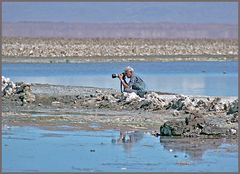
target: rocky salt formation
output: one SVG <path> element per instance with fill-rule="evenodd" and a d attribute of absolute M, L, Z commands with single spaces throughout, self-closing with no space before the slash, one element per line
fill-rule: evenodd
<path fill-rule="evenodd" d="M 82 126 L 94 122 L 99 123 L 105 127 L 112 128 L 118 127 L 123 128 L 127 127 L 132 128 L 144 128 L 156 131 L 156 135 L 169 136 L 186 136 L 190 137 L 201 136 L 225 136 L 232 135 L 237 136 L 238 128 L 238 97 L 188 96 L 168 93 L 154 92 L 147 92 L 144 97 L 140 97 L 134 93 L 121 93 L 113 89 L 94 88 L 88 87 L 67 86 L 43 84 L 36 84 L 14 83 L 16 87 L 12 89 L 11 95 L 7 86 L 13 86 L 7 78 L 7 84 L 4 80 L 4 90 L 2 91 L 4 95 L 2 99 L 3 105 L 3 113 L 6 115 L 12 115 L 13 112 L 19 114 L 40 113 L 44 113 L 57 115 L 67 113 L 68 115 L 56 118 L 48 117 L 44 116 L 44 124 L 53 124 L 57 125 L 60 120 L 64 125 L 67 124 Z M 26 118 L 29 124 L 43 124 L 40 116 L 39 121 L 32 117 L 24 118 L 24 124 L 27 124 Z M 22 124 L 21 118 L 16 116 L 15 124 Z M 13 124 L 9 116 L 7 122 Z M 83 113 L 87 113 L 85 117 Z"/>
<path fill-rule="evenodd" d="M 210 112 L 224 112 L 227 114 L 233 114 L 238 112 L 238 99 L 231 101 L 219 98 L 219 97 L 212 98 L 208 97 L 196 97 L 192 96 L 192 97 L 181 95 L 165 95 L 159 94 L 155 92 L 150 92 L 145 94 L 143 98 L 140 97 L 134 93 L 124 93 L 123 95 L 119 94 L 105 94 L 99 93 L 95 96 L 90 97 L 86 100 L 85 98 L 84 101 L 88 103 L 92 103 L 96 107 L 106 107 L 118 109 L 144 110 L 151 111 L 163 110 L 167 110 L 171 109 L 176 111 L 175 114 L 180 111 L 184 111 L 185 113 L 189 113 L 193 111 Z M 76 102 L 81 102 L 81 100 L 76 100 Z"/>
<path fill-rule="evenodd" d="M 10 80 L 10 78 L 5 78 L 3 75 L 2 78 L 2 96 L 9 96 L 15 93 L 16 91 L 16 87 L 15 83 Z"/>
<path fill-rule="evenodd" d="M 186 55 L 222 55 L 237 56 L 238 52 L 238 45 L 237 40 L 222 40 L 200 39 L 175 39 L 170 40 L 166 39 L 57 39 L 23 38 L 3 38 L 2 51 L 3 56 L 12 57 L 80 57 L 84 58 L 91 57 L 115 57 L 154 56 L 175 55 L 173 56 Z"/>
<path fill-rule="evenodd" d="M 11 78 L 5 78 L 3 75 L 2 78 L 2 97 L 6 98 L 10 98 L 14 99 L 19 102 L 23 105 L 29 103 L 31 103 L 35 101 L 35 96 L 31 91 L 31 85 L 26 83 L 21 82 L 15 83 L 14 82 L 9 79 Z"/>
<path fill-rule="evenodd" d="M 236 135 L 238 128 L 234 127 L 234 128 L 221 127 L 215 124 L 216 121 L 209 122 L 206 118 L 212 115 L 212 114 L 221 116 L 222 117 L 231 117 L 231 120 L 226 120 L 226 124 L 237 123 L 238 117 L 238 99 L 232 100 L 227 100 L 223 98 L 217 97 L 199 97 L 179 95 L 162 95 L 155 92 L 149 92 L 142 98 L 134 93 L 124 93 L 123 95 L 119 94 L 118 95 L 114 94 L 113 95 L 107 94 L 98 93 L 98 95 L 90 97 L 87 101 L 85 99 L 85 106 L 90 107 L 88 106 L 99 108 L 109 108 L 119 110 L 142 110 L 150 112 L 156 112 L 169 111 L 173 117 L 177 118 L 181 116 L 185 115 L 185 119 L 172 119 L 166 122 L 160 126 L 160 135 L 165 136 L 185 136 L 190 137 L 203 136 L 219 136 Z"/>

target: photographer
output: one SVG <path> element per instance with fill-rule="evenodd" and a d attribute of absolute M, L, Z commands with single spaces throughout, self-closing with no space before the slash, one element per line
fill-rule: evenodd
<path fill-rule="evenodd" d="M 140 97 L 144 97 L 142 96 L 146 93 L 145 90 L 145 84 L 143 80 L 138 76 L 134 73 L 134 69 L 132 67 L 128 66 L 125 69 L 124 73 L 118 75 L 119 80 L 121 81 L 122 85 L 124 88 L 124 92 L 128 92 L 129 93 L 134 92 L 140 96 Z M 130 79 L 129 83 L 127 83 L 124 77 L 130 78 Z"/>

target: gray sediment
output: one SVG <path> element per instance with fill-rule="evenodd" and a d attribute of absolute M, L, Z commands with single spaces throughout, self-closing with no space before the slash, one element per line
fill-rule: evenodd
<path fill-rule="evenodd" d="M 195 96 L 189 96 L 160 92 L 148 92 L 142 98 L 133 93 L 129 94 L 123 94 L 113 89 L 96 88 L 90 87 L 67 86 L 44 84 L 31 84 L 17 83 L 11 93 L 2 90 L 2 95 L 3 124 L 12 125 L 23 125 L 56 127 L 66 125 L 71 126 L 75 129 L 123 129 L 140 129 L 152 131 L 154 135 L 171 136 L 179 136 L 190 137 L 194 136 L 237 137 L 238 127 L 238 97 L 232 97 Z M 91 128 L 91 123 L 96 123 L 100 126 L 96 128 Z"/>

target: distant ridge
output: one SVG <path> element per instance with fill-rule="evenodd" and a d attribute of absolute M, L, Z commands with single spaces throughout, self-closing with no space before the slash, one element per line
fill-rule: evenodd
<path fill-rule="evenodd" d="M 238 29 L 237 25 L 227 24 L 184 24 L 163 22 L 161 23 L 75 23 L 53 22 L 18 22 L 14 23 L 10 22 L 3 22 L 3 37 L 32 37 L 55 38 L 119 38 L 140 38 L 151 39 L 155 38 L 176 39 L 205 39 L 203 38 L 212 39 L 237 39 L 238 33 Z"/>

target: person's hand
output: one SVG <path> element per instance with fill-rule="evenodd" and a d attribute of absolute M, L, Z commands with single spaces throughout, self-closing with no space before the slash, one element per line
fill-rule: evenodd
<path fill-rule="evenodd" d="M 119 74 L 118 77 L 120 80 L 123 80 L 123 74 Z"/>

